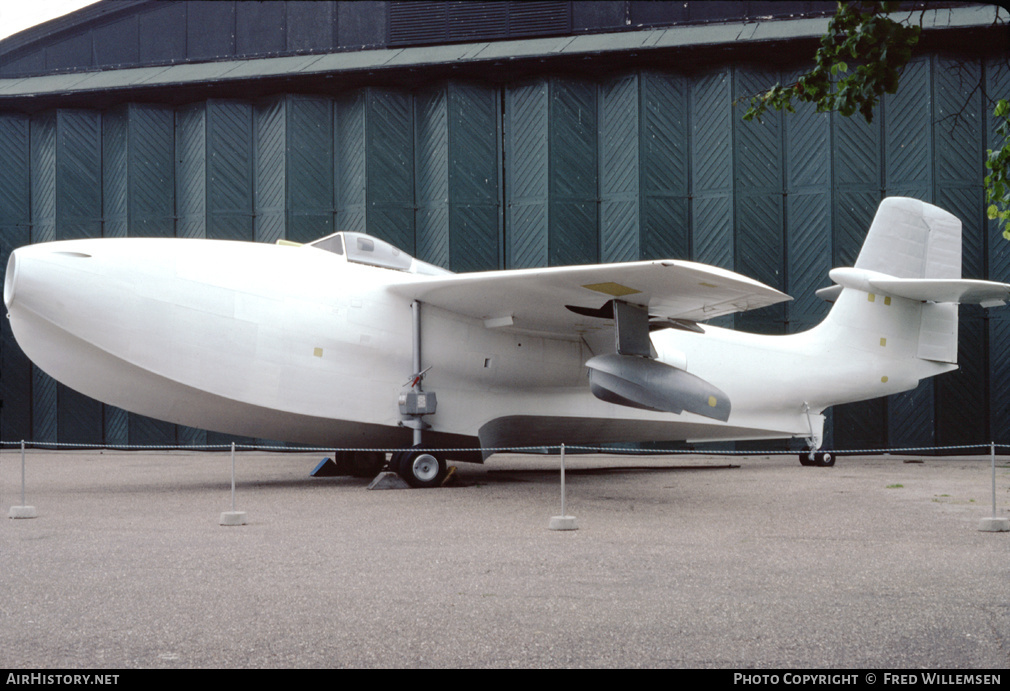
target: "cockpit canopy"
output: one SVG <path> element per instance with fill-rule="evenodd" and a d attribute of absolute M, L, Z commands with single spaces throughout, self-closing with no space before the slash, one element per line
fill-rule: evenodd
<path fill-rule="evenodd" d="M 407 272 L 432 275 L 443 275 L 451 272 L 431 264 L 418 260 L 389 243 L 364 233 L 341 231 L 307 244 L 311 246 L 344 256 L 350 262 Z"/>

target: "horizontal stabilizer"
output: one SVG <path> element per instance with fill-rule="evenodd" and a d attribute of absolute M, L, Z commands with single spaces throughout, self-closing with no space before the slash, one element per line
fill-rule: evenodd
<path fill-rule="evenodd" d="M 970 279 L 877 279 L 870 282 L 880 293 L 915 300 L 948 303 L 971 304 L 980 304 L 984 306 L 994 306 L 1006 303 L 1010 294 L 1010 284 Z"/>
<path fill-rule="evenodd" d="M 926 278 L 899 278 L 873 271 L 852 268 L 832 269 L 829 276 L 841 286 L 879 294 L 926 302 L 968 304 L 977 304 L 988 307 L 1005 304 L 1010 298 L 1010 284 L 981 280 L 953 278 L 948 279 Z"/>
<path fill-rule="evenodd" d="M 815 295 L 822 300 L 831 303 L 835 302 L 843 289 L 841 285 L 834 284 L 830 286 L 819 289 L 815 291 Z"/>

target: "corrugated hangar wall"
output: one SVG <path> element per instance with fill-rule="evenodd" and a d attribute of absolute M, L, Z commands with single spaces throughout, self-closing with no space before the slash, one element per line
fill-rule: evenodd
<path fill-rule="evenodd" d="M 668 257 L 687 258 L 733 269 L 792 294 L 794 302 L 736 316 L 736 327 L 768 333 L 794 332 L 815 325 L 828 309 L 812 292 L 828 284 L 828 269 L 852 264 L 877 204 L 884 195 L 907 195 L 931 201 L 958 215 L 964 223 L 964 276 L 1010 281 L 1010 246 L 985 219 L 982 186 L 984 152 L 994 135 L 985 94 L 1010 93 L 1010 76 L 996 64 L 934 55 L 918 57 L 906 70 L 898 94 L 885 98 L 872 123 L 809 110 L 746 124 L 733 101 L 792 75 L 733 64 L 701 73 L 631 70 L 598 78 L 548 75 L 498 86 L 457 80 L 408 89 L 369 87 L 329 96 L 283 94 L 257 101 L 209 100 L 176 107 L 132 103 L 108 110 L 58 109 L 32 115 L 0 114 L 0 233 L 3 265 L 13 246 L 56 239 L 107 236 L 176 236 L 271 242 L 280 238 L 307 241 L 339 229 L 371 232 L 428 261 L 460 271 Z M 1010 442 L 1010 315 L 962 307 L 958 371 L 888 399 L 837 407 L 833 412 L 827 443 L 838 448 Z M 159 422 L 101 405 L 57 384 L 27 361 L 4 324 L 0 434 L 4 439 L 116 444 L 214 443 L 220 436 Z"/>

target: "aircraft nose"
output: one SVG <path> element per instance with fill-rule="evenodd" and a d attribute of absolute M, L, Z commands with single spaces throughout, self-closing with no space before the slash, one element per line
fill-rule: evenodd
<path fill-rule="evenodd" d="M 13 251 L 9 257 L 4 278 L 3 300 L 9 315 L 15 310 L 29 310 L 43 314 L 57 313 L 82 294 L 80 278 L 74 270 L 82 267 L 81 261 L 90 260 L 91 254 L 82 250 L 78 243 L 73 244 L 67 243 L 43 243 L 21 247 Z"/>
<path fill-rule="evenodd" d="M 3 294 L 4 303 L 9 311 L 13 304 L 16 292 L 19 260 L 17 256 L 19 250 L 15 250 L 10 256 L 7 265 L 5 276 Z"/>

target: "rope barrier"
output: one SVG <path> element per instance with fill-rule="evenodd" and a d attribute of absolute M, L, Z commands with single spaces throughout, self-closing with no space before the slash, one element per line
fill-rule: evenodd
<path fill-rule="evenodd" d="M 796 455 L 808 452 L 802 449 L 783 450 L 651 449 L 577 445 L 564 444 L 565 451 L 573 452 L 648 455 L 666 455 L 689 454 L 740 456 Z M 9 446 L 18 447 L 23 443 L 28 447 L 39 449 L 96 449 L 150 451 L 199 451 L 228 450 L 232 448 L 232 444 L 154 445 L 89 444 L 84 443 L 20 441 L 0 441 L 0 448 Z M 978 449 L 1010 449 L 1010 444 L 986 443 L 957 445 L 858 449 L 819 449 L 818 452 L 846 455 L 951 451 Z M 411 447 L 386 448 L 297 446 L 284 446 L 235 443 L 235 449 L 284 452 L 370 452 L 393 453 L 412 450 Z M 543 453 L 551 450 L 560 451 L 562 444 L 548 445 L 502 447 L 442 448 L 425 448 L 429 451 L 448 453 L 455 452 L 510 453 Z"/>

